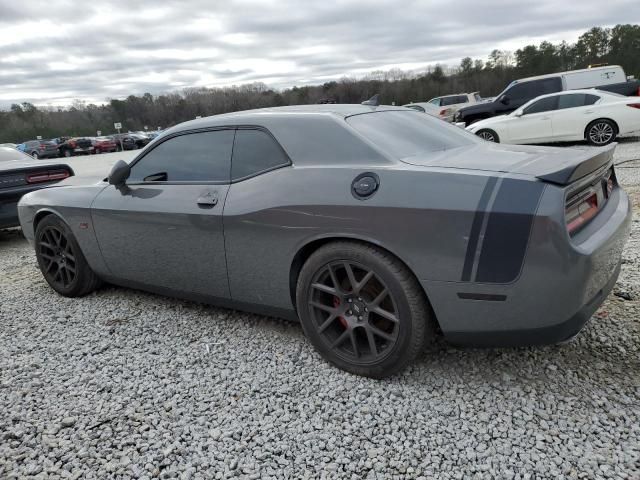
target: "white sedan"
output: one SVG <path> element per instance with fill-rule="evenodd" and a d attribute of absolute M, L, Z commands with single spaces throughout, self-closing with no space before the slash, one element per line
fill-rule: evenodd
<path fill-rule="evenodd" d="M 592 89 L 588 90 L 575 90 L 540 96 L 530 101 L 510 114 L 482 120 L 467 127 L 467 130 L 489 141 L 512 144 L 528 144 L 586 140 L 593 145 L 601 146 L 613 142 L 615 138 L 640 132 L 640 97 L 627 97 L 612 93 Z"/>

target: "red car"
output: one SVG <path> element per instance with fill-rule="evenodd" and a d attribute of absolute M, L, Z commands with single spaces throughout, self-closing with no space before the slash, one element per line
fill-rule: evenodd
<path fill-rule="evenodd" d="M 114 152 L 118 149 L 116 143 L 111 137 L 97 137 L 92 140 L 93 143 L 94 153 L 98 154 L 108 152 Z"/>

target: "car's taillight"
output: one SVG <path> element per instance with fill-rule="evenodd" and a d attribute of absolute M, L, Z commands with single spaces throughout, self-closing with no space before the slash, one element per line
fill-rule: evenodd
<path fill-rule="evenodd" d="M 62 180 L 69 177 L 70 173 L 65 170 L 55 170 L 53 171 L 46 171 L 27 174 L 26 181 L 30 184 L 48 182 L 53 181 Z"/>
<path fill-rule="evenodd" d="M 627 106 L 638 109 L 640 109 L 640 103 L 634 103 L 630 104 L 627 104 Z"/>
<path fill-rule="evenodd" d="M 591 194 L 567 206 L 566 209 L 565 214 L 567 229 L 570 235 L 577 231 L 579 228 L 593 218 L 598 212 L 598 195 L 593 191 Z"/>

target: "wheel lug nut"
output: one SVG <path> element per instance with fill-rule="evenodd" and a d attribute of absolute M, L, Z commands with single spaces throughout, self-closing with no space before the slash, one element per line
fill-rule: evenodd
<path fill-rule="evenodd" d="M 352 315 L 352 311 L 350 310 L 348 310 L 347 313 L 348 315 Z"/>
<path fill-rule="evenodd" d="M 358 320 L 361 321 L 362 321 L 363 317 L 362 316 L 358 316 Z"/>
<path fill-rule="evenodd" d="M 353 301 L 350 297 L 348 300 L 349 303 L 352 303 Z"/>

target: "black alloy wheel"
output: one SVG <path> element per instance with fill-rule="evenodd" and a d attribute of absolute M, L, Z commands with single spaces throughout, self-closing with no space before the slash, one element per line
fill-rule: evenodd
<path fill-rule="evenodd" d="M 397 341 L 400 319 L 394 298 L 385 283 L 370 269 L 360 264 L 350 261 L 336 261 L 328 264 L 316 274 L 309 293 L 309 304 L 313 311 L 314 326 L 328 347 L 346 361 L 362 363 L 374 363 L 383 359 L 387 356 Z"/>
<path fill-rule="evenodd" d="M 63 232 L 58 228 L 54 226 L 48 226 L 41 231 L 39 236 L 37 245 L 39 257 L 42 259 L 44 277 L 51 283 L 63 289 L 69 288 L 73 283 L 76 277 L 76 255 L 71 244 Z"/>
<path fill-rule="evenodd" d="M 37 224 L 35 235 L 35 245 L 37 261 L 43 275 L 48 284 L 57 292 L 64 296 L 71 297 L 83 296 L 97 289 L 102 283 L 98 276 L 91 270 L 71 230 L 60 218 L 54 215 L 48 215 Z"/>
<path fill-rule="evenodd" d="M 347 241 L 336 241 L 321 247 L 309 257 L 302 267 L 298 280 L 296 294 L 297 311 L 306 335 L 319 353 L 328 361 L 344 370 L 356 374 L 376 378 L 383 378 L 397 373 L 413 360 L 423 349 L 425 342 L 434 338 L 435 322 L 423 291 L 416 279 L 403 263 L 389 253 L 367 244 Z"/>

